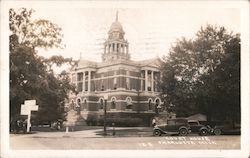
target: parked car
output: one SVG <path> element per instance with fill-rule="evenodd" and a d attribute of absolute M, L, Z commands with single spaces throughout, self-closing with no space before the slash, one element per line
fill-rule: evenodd
<path fill-rule="evenodd" d="M 204 136 L 212 133 L 213 131 L 213 129 L 208 125 L 206 126 L 202 124 L 197 120 L 188 120 L 188 123 L 191 129 L 191 133 L 198 133 L 200 135 Z"/>
<path fill-rule="evenodd" d="M 169 135 L 177 134 L 181 136 L 185 136 L 189 133 L 191 132 L 190 125 L 189 127 L 188 121 L 187 119 L 179 118 L 175 118 L 177 119 L 173 119 L 167 120 L 166 124 L 158 125 L 155 126 L 153 130 L 153 134 L 156 136 L 161 136 L 163 134 L 171 134 Z"/>
<path fill-rule="evenodd" d="M 237 135 L 241 134 L 241 128 L 240 124 L 234 124 L 234 125 L 229 123 L 228 124 L 218 125 L 216 125 L 213 129 L 213 134 L 217 135 L 226 134 L 239 134 Z"/>

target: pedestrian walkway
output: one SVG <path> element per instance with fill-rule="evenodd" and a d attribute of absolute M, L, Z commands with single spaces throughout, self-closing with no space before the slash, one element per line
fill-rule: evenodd
<path fill-rule="evenodd" d="M 103 128 L 98 128 L 100 129 L 93 129 L 77 131 L 69 131 L 67 134 L 65 131 L 51 132 L 43 132 L 35 131 L 34 133 L 28 134 L 18 134 L 18 136 L 23 137 L 43 138 L 58 138 L 62 137 L 89 138 L 100 138 L 104 137 L 103 134 Z M 113 136 L 113 131 L 114 133 L 115 131 L 115 136 L 121 137 L 134 136 L 148 136 L 152 134 L 152 128 L 148 127 L 116 127 L 114 131 L 112 127 L 108 127 L 107 130 L 107 136 Z M 15 134 L 10 134 L 13 135 Z"/>

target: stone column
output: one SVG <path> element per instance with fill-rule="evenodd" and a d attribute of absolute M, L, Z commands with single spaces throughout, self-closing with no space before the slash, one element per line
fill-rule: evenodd
<path fill-rule="evenodd" d="M 116 52 L 116 43 L 114 43 L 114 52 Z"/>
<path fill-rule="evenodd" d="M 123 55 L 125 51 L 125 45 L 123 44 L 122 51 Z"/>
<path fill-rule="evenodd" d="M 89 69 L 88 74 L 88 92 L 90 92 L 91 84 L 91 71 Z"/>
<path fill-rule="evenodd" d="M 121 46 L 120 48 L 121 44 L 119 42 L 118 44 L 118 53 L 120 53 L 120 50 Z"/>
<path fill-rule="evenodd" d="M 128 54 L 129 46 L 127 44 L 126 50 L 126 54 Z"/>
<path fill-rule="evenodd" d="M 148 80 L 148 70 L 145 70 L 145 91 L 148 91 L 148 84 L 147 86 Z"/>
<path fill-rule="evenodd" d="M 75 82 L 76 90 L 78 90 L 78 78 L 77 80 L 78 76 L 76 72 L 75 74 Z"/>
<path fill-rule="evenodd" d="M 154 92 L 154 73 L 155 72 L 151 71 L 151 91 Z"/>
<path fill-rule="evenodd" d="M 140 89 L 142 92 L 143 88 L 143 81 L 144 80 L 140 79 Z"/>
<path fill-rule="evenodd" d="M 85 92 L 85 70 L 83 73 L 83 84 L 82 87 L 83 85 L 82 91 Z"/>
<path fill-rule="evenodd" d="M 104 46 L 104 54 L 106 54 L 106 43 Z"/>

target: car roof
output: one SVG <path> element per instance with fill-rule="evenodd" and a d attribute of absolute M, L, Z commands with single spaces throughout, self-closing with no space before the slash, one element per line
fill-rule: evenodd
<path fill-rule="evenodd" d="M 197 120 L 188 120 L 188 122 L 200 122 Z"/>
<path fill-rule="evenodd" d="M 188 120 L 185 118 L 174 118 L 172 119 L 168 119 L 171 120 Z"/>

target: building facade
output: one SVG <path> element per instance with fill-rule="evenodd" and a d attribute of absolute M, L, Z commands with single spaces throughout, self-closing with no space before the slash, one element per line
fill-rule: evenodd
<path fill-rule="evenodd" d="M 77 108 L 80 114 L 84 117 L 91 113 L 102 115 L 104 110 L 104 106 L 105 100 L 104 96 L 108 95 L 107 103 L 106 109 L 108 113 L 147 113 L 156 114 L 160 111 L 164 111 L 161 98 L 159 96 L 158 82 L 161 76 L 159 69 L 161 60 L 157 58 L 147 60 L 137 61 L 130 60 L 129 43 L 124 37 L 125 33 L 120 22 L 118 20 L 118 15 L 116 15 L 116 19 L 112 24 L 108 33 L 108 37 L 104 43 L 104 48 L 102 56 L 102 62 L 89 61 L 81 58 L 78 63 L 78 64 L 71 72 L 71 82 L 76 86 L 77 94 L 73 93 L 73 92 L 69 94 L 69 104 L 67 104 L 67 108 Z"/>

